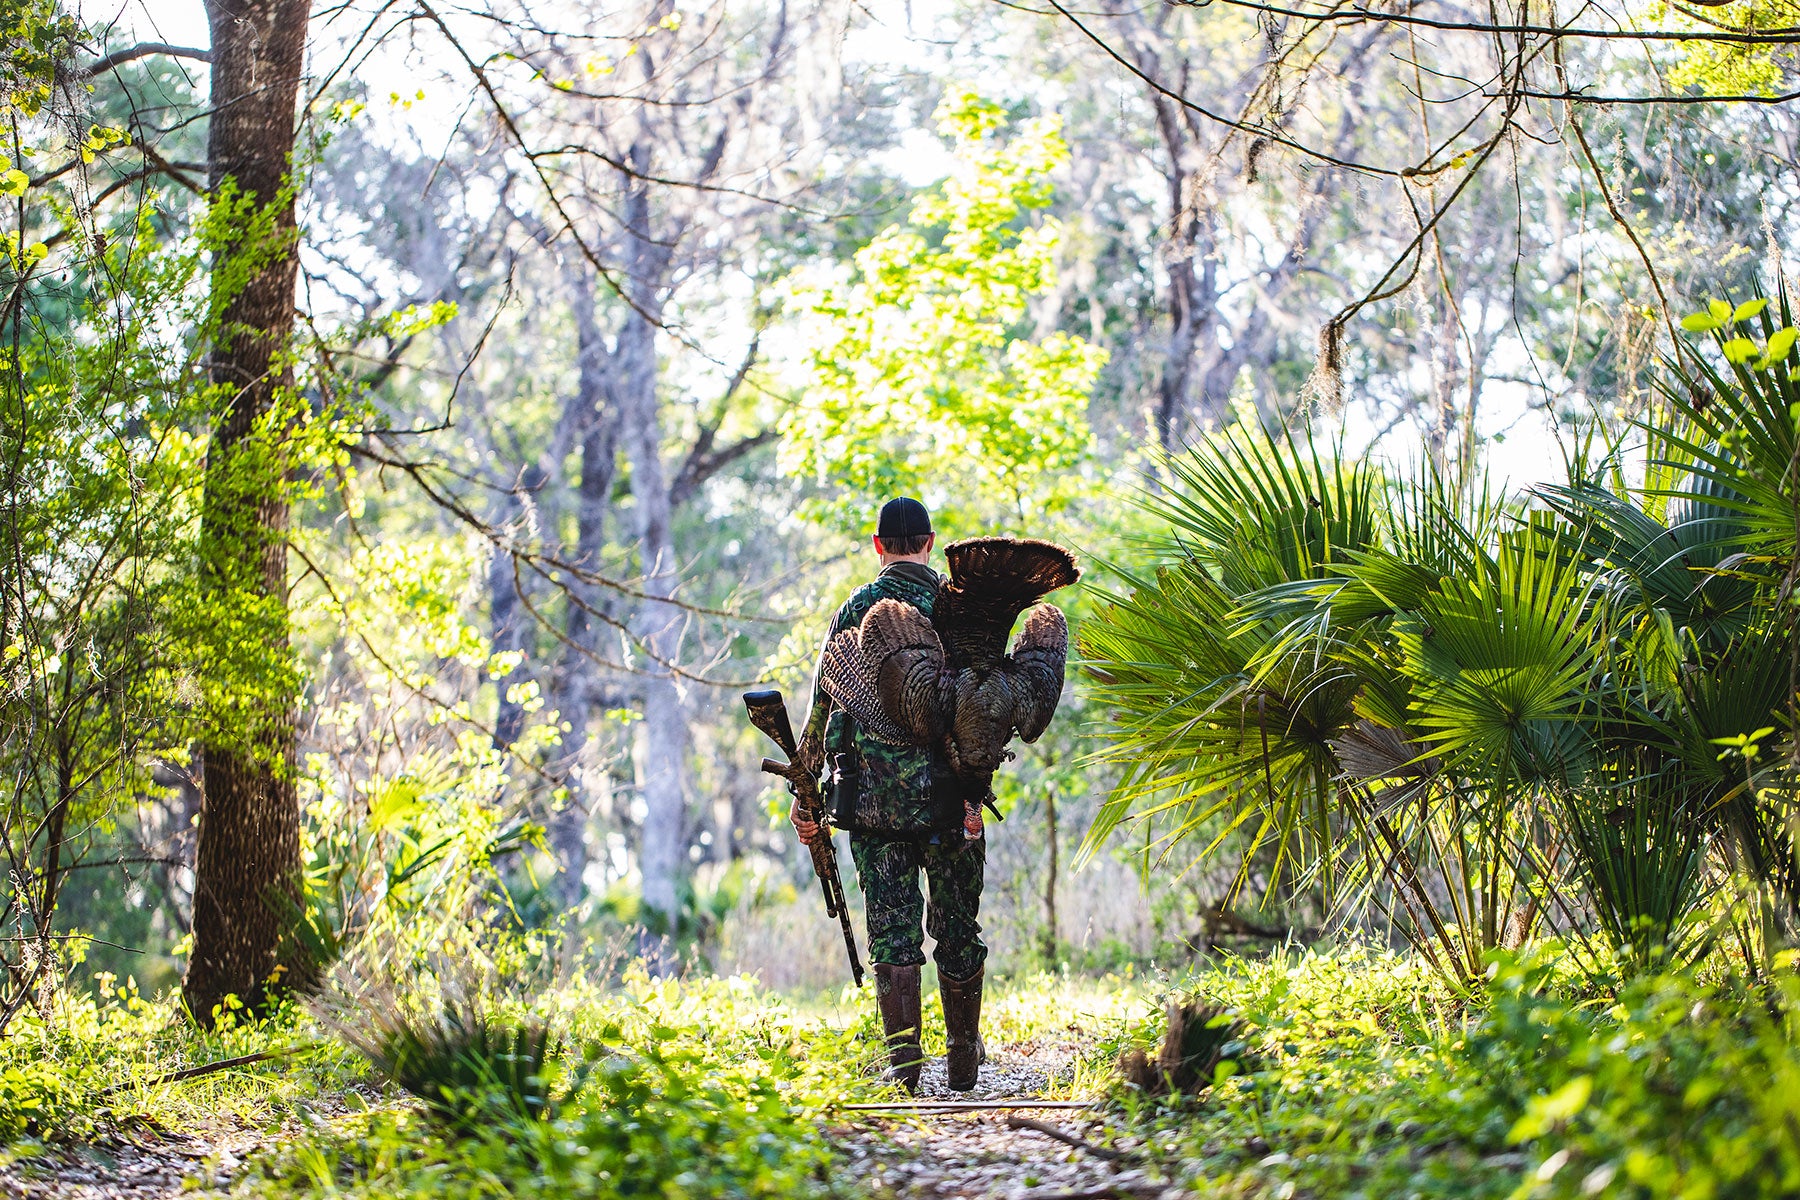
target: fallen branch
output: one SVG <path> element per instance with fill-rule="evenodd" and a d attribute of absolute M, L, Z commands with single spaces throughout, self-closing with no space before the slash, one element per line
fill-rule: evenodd
<path fill-rule="evenodd" d="M 1015 1100 L 993 1101 L 926 1101 L 851 1104 L 834 1106 L 839 1110 L 873 1112 L 960 1111 L 993 1111 L 1015 1109 L 1088 1109 L 1097 1106 L 1095 1101 Z"/>
<path fill-rule="evenodd" d="M 1166 1190 L 1163 1184 L 1142 1183 L 1108 1183 L 1085 1189 L 1020 1193 L 1018 1200 L 1112 1200 L 1116 1198 L 1151 1193 L 1159 1193 Z"/>
<path fill-rule="evenodd" d="M 1008 1128 L 1034 1131 L 1108 1161 L 1122 1161 L 1132 1159 L 1136 1156 L 1128 1152 L 1094 1144 L 1076 1135 L 1052 1125 L 1034 1119 L 1010 1115 L 1005 1122 Z"/>
<path fill-rule="evenodd" d="M 314 1043 L 307 1043 L 275 1050 L 219 1060 L 166 1074 L 147 1081 L 126 1081 L 114 1084 L 102 1089 L 99 1095 L 106 1096 L 133 1086 L 154 1087 L 194 1079 L 240 1066 L 244 1066 L 288 1056 L 313 1047 Z"/>

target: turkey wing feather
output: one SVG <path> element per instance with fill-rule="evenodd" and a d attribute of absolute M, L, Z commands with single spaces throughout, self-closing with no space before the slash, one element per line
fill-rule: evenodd
<path fill-rule="evenodd" d="M 874 683 L 865 670 L 858 629 L 846 629 L 830 640 L 822 652 L 820 666 L 820 687 L 865 731 L 882 742 L 893 745 L 913 745 L 912 734 L 890 718 L 884 710 Z"/>
<path fill-rule="evenodd" d="M 865 676 L 872 681 L 883 713 L 897 726 L 907 731 L 916 745 L 928 745 L 936 741 L 944 729 L 944 649 L 930 619 L 916 607 L 894 599 L 882 599 L 869 610 L 860 626 L 860 651 Z"/>
<path fill-rule="evenodd" d="M 1019 736 L 1027 743 L 1035 742 L 1045 730 L 1058 705 L 1063 688 L 1068 640 L 1066 617 L 1053 605 L 1043 603 L 1030 611 L 1015 642 L 1011 656 L 1014 666 L 1015 721 Z"/>

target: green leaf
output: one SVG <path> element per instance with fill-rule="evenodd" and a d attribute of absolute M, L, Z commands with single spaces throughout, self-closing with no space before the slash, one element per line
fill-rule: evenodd
<path fill-rule="evenodd" d="M 1708 310 L 1713 318 L 1721 324 L 1731 319 L 1732 307 L 1723 300 L 1715 299 L 1708 302 Z"/>
<path fill-rule="evenodd" d="M 1743 337 L 1734 337 L 1723 343 L 1722 350 L 1728 362 L 1736 364 L 1747 362 L 1758 355 L 1758 348 L 1753 340 Z"/>
<path fill-rule="evenodd" d="M 1682 328 L 1690 332 L 1700 333 L 1715 330 L 1721 326 L 1721 322 L 1708 314 L 1696 313 L 1683 317 L 1680 323 Z"/>
<path fill-rule="evenodd" d="M 1785 359 L 1800 336 L 1800 330 L 1790 326 L 1777 331 L 1769 339 L 1766 350 L 1766 357 L 1772 362 Z"/>
<path fill-rule="evenodd" d="M 18 196 L 24 193 L 29 184 L 29 177 L 23 172 L 13 167 L 0 176 L 0 196 Z"/>
<path fill-rule="evenodd" d="M 1742 322 L 1759 314 L 1768 306 L 1768 300 L 1764 298 L 1758 298 L 1739 305 L 1732 311 L 1730 318 L 1731 323 Z"/>
<path fill-rule="evenodd" d="M 1585 1108 L 1592 1093 L 1593 1081 L 1591 1076 L 1583 1075 L 1576 1077 L 1548 1095 L 1534 1097 L 1528 1104 L 1526 1113 L 1513 1126 L 1508 1135 L 1508 1141 L 1515 1144 L 1537 1138 L 1570 1120 Z"/>
<path fill-rule="evenodd" d="M 373 831 L 386 831 L 401 825 L 419 811 L 423 788 L 417 780 L 399 779 L 377 789 L 370 799 L 368 825 Z"/>

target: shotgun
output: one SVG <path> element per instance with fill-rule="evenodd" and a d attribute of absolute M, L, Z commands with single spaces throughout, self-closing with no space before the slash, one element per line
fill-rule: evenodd
<path fill-rule="evenodd" d="M 802 818 L 818 823 L 819 832 L 809 849 L 815 871 L 820 881 L 828 916 L 838 919 L 842 930 L 855 984 L 861 988 L 865 970 L 860 960 L 845 898 L 827 814 L 815 778 L 794 762 L 797 750 L 782 694 L 775 689 L 746 692 L 743 697 L 751 723 L 774 741 L 789 760 L 785 763 L 766 758 L 762 760 L 761 771 L 785 778 L 796 800 L 796 806 Z"/>

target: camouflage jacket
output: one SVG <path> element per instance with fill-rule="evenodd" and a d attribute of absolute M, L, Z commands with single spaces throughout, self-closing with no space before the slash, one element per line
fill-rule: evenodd
<path fill-rule="evenodd" d="M 961 828 L 963 816 L 962 788 L 939 749 L 889 746 L 868 735 L 820 688 L 816 670 L 806 738 L 822 738 L 825 771 L 824 790 L 836 826 L 855 832 L 919 836 Z M 942 578 L 924 564 L 897 563 L 884 568 L 876 579 L 858 589 L 835 614 L 825 641 L 858 624 L 877 601 L 888 597 L 910 604 L 929 616 Z"/>

